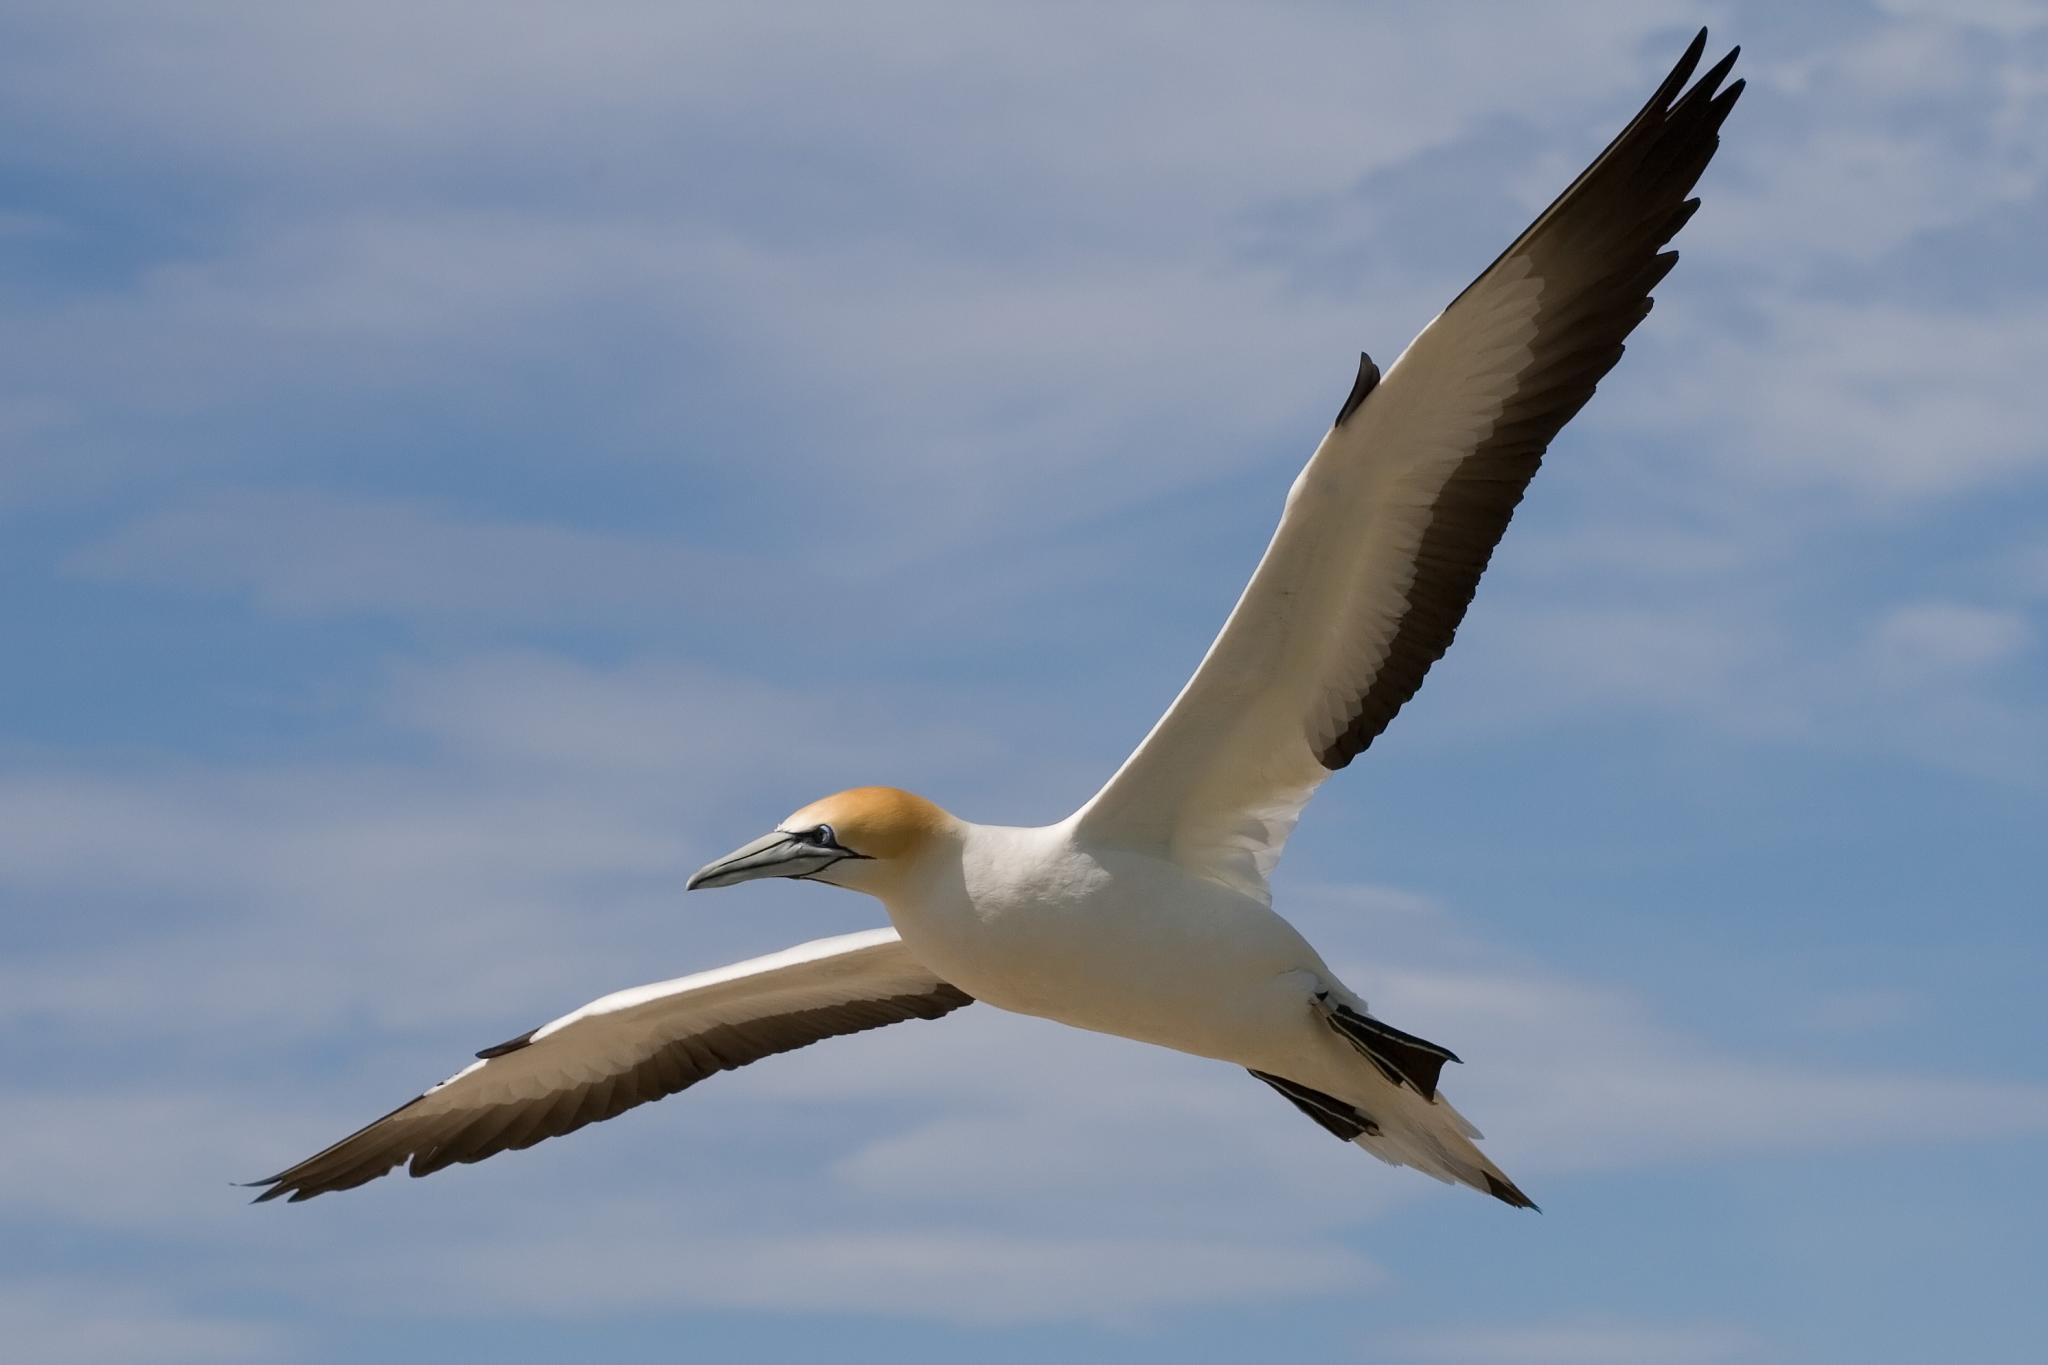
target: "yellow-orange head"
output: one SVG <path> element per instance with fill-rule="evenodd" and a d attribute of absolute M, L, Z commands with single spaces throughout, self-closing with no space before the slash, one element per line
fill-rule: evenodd
<path fill-rule="evenodd" d="M 845 790 L 812 803 L 793 813 L 775 830 L 699 870 L 689 881 L 689 888 L 724 886 L 755 878 L 777 876 L 820 880 L 879 893 L 959 825 L 952 816 L 930 801 L 899 788 L 872 786 Z"/>

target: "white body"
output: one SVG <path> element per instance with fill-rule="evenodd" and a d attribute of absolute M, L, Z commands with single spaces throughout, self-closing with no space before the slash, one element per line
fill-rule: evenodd
<path fill-rule="evenodd" d="M 1349 1068 L 1358 1056 L 1315 1017 L 1312 1004 L 1319 990 L 1357 1004 L 1305 939 L 1267 904 L 1159 858 L 1124 849 L 1091 849 L 1075 843 L 1072 821 L 1037 829 L 963 824 L 953 859 L 935 855 L 884 904 L 907 947 L 938 975 L 982 1001 L 1015 1011 L 1284 1075 L 1333 1043 Z"/>
<path fill-rule="evenodd" d="M 1488 1176 L 1507 1179 L 1470 1141 L 1480 1135 L 1440 1094 L 1432 1100 L 1388 1080 L 1328 1023 L 1327 1008 L 1340 1004 L 1365 1014 L 1366 1002 L 1340 980 L 1304 936 L 1260 898 L 1175 862 L 1132 849 L 1092 845 L 1078 834 L 1079 816 L 1051 826 L 1022 828 L 959 823 L 918 861 L 916 873 L 879 895 L 906 947 L 936 975 L 989 1005 L 1201 1056 L 1281 1077 L 1340 1099 L 1375 1120 L 1381 1131 L 1355 1141 L 1378 1158 L 1486 1189 Z"/>

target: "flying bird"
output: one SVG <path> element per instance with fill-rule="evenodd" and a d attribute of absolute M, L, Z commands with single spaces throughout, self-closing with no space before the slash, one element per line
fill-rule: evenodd
<path fill-rule="evenodd" d="M 1639 113 L 1524 233 L 1417 336 L 1384 375 L 1366 356 L 1335 421 L 1289 492 L 1277 531 L 1238 603 L 1184 690 L 1105 786 L 1068 819 L 1035 829 L 970 823 L 907 791 L 867 786 L 823 798 L 693 875 L 693 890 L 776 876 L 829 883 L 879 898 L 892 924 L 603 998 L 481 1053 L 454 1076 L 332 1146 L 262 1182 L 261 1201 L 357 1187 L 405 1163 L 414 1177 L 535 1144 L 775 1054 L 905 1020 L 938 1018 L 975 1001 L 1242 1066 L 1327 1132 L 1384 1160 L 1533 1209 L 1530 1198 L 1474 1144 L 1479 1135 L 1437 1088 L 1452 1051 L 1381 1020 L 1272 906 L 1268 880 L 1305 803 L 1325 779 L 1371 746 L 1447 649 L 1511 516 L 1551 441 L 1615 364 L 1677 254 L 1664 248 L 1699 205 L 1691 195 L 1744 82 L 1724 85 L 1735 50 L 1686 88 L 1705 48 L 1704 29 Z"/>

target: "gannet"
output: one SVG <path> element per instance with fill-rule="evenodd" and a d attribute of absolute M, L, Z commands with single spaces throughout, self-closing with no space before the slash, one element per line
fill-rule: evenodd
<path fill-rule="evenodd" d="M 902 789 L 861 787 L 816 801 L 688 879 L 692 890 L 775 876 L 827 883 L 878 898 L 891 926 L 825 939 L 712 971 L 614 993 L 483 1052 L 449 1079 L 316 1155 L 260 1182 L 260 1201 L 357 1187 L 405 1163 L 414 1177 L 532 1145 L 774 1054 L 908 1019 L 936 1019 L 975 1001 L 1242 1066 L 1328 1132 L 1378 1157 L 1531 1209 L 1534 1202 L 1474 1144 L 1479 1135 L 1437 1088 L 1452 1051 L 1382 1021 L 1272 905 L 1268 881 L 1307 798 L 1379 736 L 1449 646 L 1491 555 L 1549 444 L 1616 362 L 1677 254 L 1663 249 L 1699 205 L 1691 195 L 1744 82 L 1723 86 L 1736 50 L 1684 90 L 1705 48 L 1704 29 L 1644 107 L 1576 180 L 1381 373 L 1366 356 L 1332 426 L 1288 493 L 1278 529 L 1241 598 L 1191 679 L 1145 739 L 1092 799 L 1060 823 L 1030 829 L 974 824 Z"/>

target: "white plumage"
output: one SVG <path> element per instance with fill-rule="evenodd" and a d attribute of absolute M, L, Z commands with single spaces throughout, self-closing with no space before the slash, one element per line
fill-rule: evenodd
<path fill-rule="evenodd" d="M 1270 548 L 1200 667 L 1149 735 L 1096 796 L 1065 822 L 1031 829 L 975 825 L 896 788 L 860 788 L 818 801 L 691 879 L 693 888 L 779 875 L 820 880 L 877 896 L 895 927 L 821 941 L 727 968 L 611 995 L 497 1048 L 412 1102 L 266 1182 L 264 1197 L 301 1199 L 366 1182 L 405 1162 L 415 1176 L 554 1136 L 774 1053 L 899 1020 L 938 1017 L 973 1000 L 1244 1066 L 1331 1133 L 1384 1158 L 1528 1207 L 1531 1201 L 1473 1144 L 1478 1134 L 1435 1088 L 1449 1051 L 1379 1021 L 1272 905 L 1268 879 L 1308 798 L 1384 729 L 1449 645 L 1491 554 L 1551 440 L 1612 367 L 1676 254 L 1662 250 L 1698 204 L 1689 198 L 1743 82 L 1722 86 L 1735 52 L 1685 90 L 1705 45 L 1703 31 L 1647 105 L 1569 189 L 1381 375 L 1367 359 L 1337 420 L 1294 485 Z"/>

